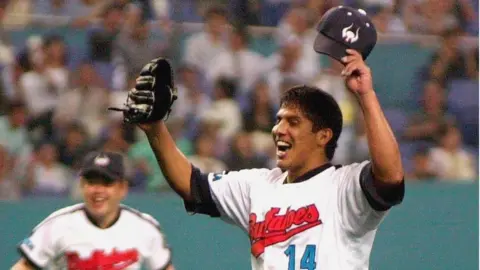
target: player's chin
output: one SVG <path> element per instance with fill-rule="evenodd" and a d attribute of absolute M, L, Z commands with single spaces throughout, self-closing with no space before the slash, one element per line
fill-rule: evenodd
<path fill-rule="evenodd" d="M 289 164 L 288 160 L 282 159 L 277 158 L 276 161 L 276 166 L 281 169 L 283 170 L 287 170 L 289 166 Z"/>

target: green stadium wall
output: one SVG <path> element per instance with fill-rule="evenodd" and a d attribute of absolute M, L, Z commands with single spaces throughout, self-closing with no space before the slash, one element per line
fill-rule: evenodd
<path fill-rule="evenodd" d="M 392 210 L 380 227 L 374 245 L 371 258 L 371 269 L 423 269 L 459 269 L 463 270 L 478 269 L 478 184 L 454 184 L 437 182 L 408 184 L 404 203 Z M 124 203 L 149 213 L 159 220 L 173 250 L 173 260 L 178 270 L 202 269 L 221 270 L 250 269 L 248 237 L 240 230 L 219 220 L 200 215 L 190 216 L 184 210 L 182 202 L 176 195 L 169 193 L 154 195 L 131 194 Z M 11 264 L 19 258 L 16 249 L 17 243 L 27 236 L 33 227 L 54 210 L 74 203 L 68 199 L 54 198 L 41 198 L 37 199 L 27 199 L 17 202 L 0 202 L 0 269 L 8 269 Z"/>

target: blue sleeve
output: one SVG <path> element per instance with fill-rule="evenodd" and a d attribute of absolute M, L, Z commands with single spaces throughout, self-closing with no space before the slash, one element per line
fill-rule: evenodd
<path fill-rule="evenodd" d="M 190 180 L 192 199 L 191 201 L 184 201 L 186 211 L 195 214 L 195 213 L 204 214 L 208 215 L 212 217 L 220 217 L 220 213 L 211 195 L 210 191 L 210 187 L 208 181 L 208 175 L 201 172 L 199 169 L 192 165 L 192 171 Z"/>
<path fill-rule="evenodd" d="M 403 179 L 400 184 L 388 184 L 377 180 L 376 181 L 372 171 L 372 167 L 371 163 L 363 168 L 360 175 L 360 183 L 362 190 L 365 195 L 367 200 L 372 208 L 378 211 L 385 211 L 394 206 L 401 203 L 403 200 L 405 192 L 405 184 Z"/>

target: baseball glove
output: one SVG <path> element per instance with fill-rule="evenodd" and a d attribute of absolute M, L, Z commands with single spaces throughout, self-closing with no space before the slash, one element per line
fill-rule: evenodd
<path fill-rule="evenodd" d="M 123 108 L 118 108 L 110 107 L 109 110 L 119 111 L 123 112 L 124 122 L 136 124 L 149 123 L 166 119 L 171 111 L 171 107 L 177 98 L 177 91 L 174 85 L 173 70 L 171 65 L 168 60 L 161 58 L 156 58 L 143 67 L 138 78 L 137 78 L 135 87 L 128 92 L 128 96 Z"/>

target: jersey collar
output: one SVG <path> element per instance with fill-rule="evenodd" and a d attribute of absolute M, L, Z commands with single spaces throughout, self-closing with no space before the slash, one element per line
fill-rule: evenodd
<path fill-rule="evenodd" d="M 331 163 L 326 163 L 305 173 L 296 179 L 295 180 L 294 182 L 290 183 L 287 182 L 287 178 L 285 177 L 283 184 L 293 184 L 302 182 L 307 180 L 320 173 L 333 166 Z"/>
<path fill-rule="evenodd" d="M 119 219 L 121 214 L 122 208 L 119 208 L 117 215 L 113 221 L 106 227 L 105 228 L 101 228 L 95 219 L 90 215 L 85 207 L 84 206 L 83 210 L 85 214 L 85 215 L 91 224 L 100 229 L 106 229 L 112 227 Z"/>

